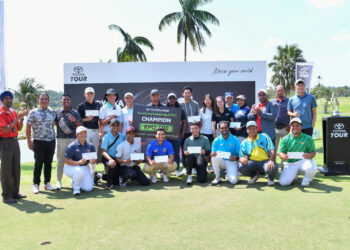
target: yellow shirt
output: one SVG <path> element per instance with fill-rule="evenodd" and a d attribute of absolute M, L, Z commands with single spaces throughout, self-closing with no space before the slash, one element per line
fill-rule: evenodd
<path fill-rule="evenodd" d="M 248 137 L 251 142 L 253 141 L 255 146 L 253 150 L 251 152 L 250 156 L 250 160 L 258 161 L 262 161 L 269 160 L 269 156 L 264 149 L 258 146 L 257 145 L 256 140 L 258 140 L 259 139 L 258 134 L 256 138 L 254 141 L 252 140 Z"/>

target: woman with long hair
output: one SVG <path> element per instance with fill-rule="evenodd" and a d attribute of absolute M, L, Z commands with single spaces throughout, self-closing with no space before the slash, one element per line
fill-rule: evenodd
<path fill-rule="evenodd" d="M 226 121 L 229 123 L 234 121 L 234 117 L 233 112 L 225 107 L 225 100 L 223 96 L 217 96 L 216 99 L 214 108 L 212 116 L 212 130 L 214 138 L 215 138 L 220 135 L 221 135 L 220 130 L 219 130 L 217 125 L 218 125 L 220 121 Z M 233 130 L 234 129 L 230 129 L 231 134 Z"/>
<path fill-rule="evenodd" d="M 210 144 L 210 146 L 213 141 L 214 140 L 212 128 L 212 117 L 214 106 L 214 100 L 209 93 L 204 96 L 203 103 L 203 105 L 199 112 L 200 116 L 201 128 L 201 134 L 205 136 L 209 139 Z"/>

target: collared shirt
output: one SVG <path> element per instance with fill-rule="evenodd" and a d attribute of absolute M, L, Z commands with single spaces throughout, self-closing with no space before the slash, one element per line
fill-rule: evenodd
<path fill-rule="evenodd" d="M 112 132 L 108 132 L 108 133 L 104 135 L 102 141 L 101 145 L 101 149 L 105 149 L 110 156 L 115 157 L 117 152 L 117 149 L 118 145 L 122 143 L 125 139 L 125 135 L 121 133 L 118 133 L 119 137 L 112 147 L 111 146 L 108 150 L 108 146 L 111 145 L 117 136 L 113 136 Z"/>
<path fill-rule="evenodd" d="M 48 107 L 45 111 L 40 107 L 37 108 L 32 110 L 31 110 L 27 118 L 26 122 L 31 125 L 33 131 L 33 135 L 32 136 L 34 140 L 47 141 L 51 141 L 55 140 L 54 122 L 55 122 L 56 117 L 57 113 L 53 110 L 49 108 Z"/>
<path fill-rule="evenodd" d="M 283 128 L 289 125 L 290 119 L 290 118 L 288 115 L 288 110 L 287 110 L 289 98 L 285 97 L 281 100 L 278 98 L 276 98 L 271 101 L 274 106 L 277 107 L 277 115 L 275 121 L 275 126 L 278 128 Z"/>
<path fill-rule="evenodd" d="M 171 143 L 165 139 L 161 145 L 159 145 L 157 139 L 148 144 L 146 152 L 146 156 L 150 156 L 151 160 L 153 160 L 155 155 L 156 156 L 169 155 L 174 155 L 173 147 Z"/>
<path fill-rule="evenodd" d="M 222 151 L 231 153 L 231 156 L 238 157 L 238 156 L 240 152 L 240 142 L 236 137 L 229 133 L 229 135 L 227 139 L 226 139 L 221 135 L 216 138 L 213 142 L 212 147 L 212 152 Z"/>
<path fill-rule="evenodd" d="M 94 100 L 92 104 L 86 101 L 85 101 L 78 105 L 77 110 L 78 111 L 81 118 L 84 119 L 88 117 L 87 115 L 86 117 L 86 110 L 97 110 L 99 111 L 102 105 L 98 102 Z M 94 116 L 94 117 L 91 121 L 87 121 L 83 122 L 83 126 L 89 129 L 98 129 L 99 127 L 98 121 L 99 117 L 100 116 Z"/>
<path fill-rule="evenodd" d="M 226 108 L 227 108 L 232 111 L 235 116 L 236 113 L 239 109 L 239 105 L 234 103 L 233 103 L 231 107 L 228 107 L 226 103 Z"/>
<path fill-rule="evenodd" d="M 129 121 L 133 122 L 133 107 L 129 109 L 126 105 L 121 111 L 122 112 L 123 120 L 124 121 L 123 124 L 123 128 L 122 133 L 125 134 L 126 134 L 126 129 L 130 126 Z"/>
<path fill-rule="evenodd" d="M 256 122 L 258 127 L 258 131 L 262 131 L 261 124 L 261 119 L 260 114 L 259 112 L 256 116 Z M 266 102 L 262 104 L 260 102 L 259 104 L 259 108 L 264 108 L 268 101 L 268 99 Z"/>
<path fill-rule="evenodd" d="M 187 116 L 187 120 L 189 116 L 199 116 L 199 106 L 197 102 L 191 99 L 189 103 L 186 103 L 184 99 L 179 102 L 179 103 L 181 107 L 185 112 Z M 190 133 L 190 127 L 191 123 L 188 122 L 188 124 L 185 133 Z"/>
<path fill-rule="evenodd" d="M 70 159 L 74 161 L 78 161 L 82 159 L 83 158 L 82 155 L 84 153 L 96 152 L 96 151 L 93 145 L 85 141 L 84 145 L 83 145 L 76 139 L 75 141 L 70 144 L 69 145 L 66 150 L 65 157 L 65 158 Z M 88 163 L 87 161 L 85 165 L 89 164 Z"/>
<path fill-rule="evenodd" d="M 60 109 L 56 110 L 57 116 L 56 115 L 57 133 L 57 138 L 76 138 L 76 132 L 75 134 L 76 128 L 77 126 L 72 122 L 70 121 L 68 115 L 66 114 L 70 113 L 78 122 L 82 122 L 79 113 L 75 110 L 71 108 L 70 109 L 69 111 L 62 110 Z M 73 132 L 69 134 L 65 134 L 61 129 L 59 125 L 59 122 L 61 118 L 63 118 L 65 122 L 65 123 Z"/>
<path fill-rule="evenodd" d="M 251 159 L 251 155 L 254 149 L 257 147 L 261 148 L 266 154 L 261 154 L 261 158 L 265 160 L 266 160 L 266 155 L 269 156 L 270 151 L 275 149 L 270 137 L 266 134 L 264 133 L 260 133 L 262 134 L 257 134 L 257 136 L 254 141 L 249 137 L 243 141 L 242 140 L 241 146 L 240 157 L 248 157 L 248 159 L 255 160 L 259 160 L 259 158 L 257 159 L 255 154 L 253 158 L 254 159 Z"/>
<path fill-rule="evenodd" d="M 11 109 L 8 111 L 3 107 L 1 105 L 0 110 L 0 127 L 2 127 L 5 127 L 12 123 L 17 117 L 17 114 L 15 110 Z M 17 137 L 18 135 L 18 122 L 14 127 L 15 129 L 15 133 L 12 128 L 9 133 L 5 134 L 2 130 L 1 128 L 0 129 L 0 137 L 7 138 Z"/>
<path fill-rule="evenodd" d="M 280 152 L 287 154 L 289 152 L 302 152 L 306 153 L 315 152 L 316 150 L 314 142 L 311 136 L 310 136 L 306 134 L 302 133 L 297 137 L 296 137 L 291 133 L 286 136 L 282 138 L 280 145 Z M 291 163 L 299 161 L 299 159 L 288 159 L 287 162 Z"/>
<path fill-rule="evenodd" d="M 301 119 L 302 123 L 302 129 L 311 128 L 312 126 L 312 108 L 316 108 L 317 106 L 316 100 L 314 96 L 305 92 L 305 94 L 303 97 L 296 95 L 290 98 L 288 102 L 288 111 L 295 112 L 298 110 L 299 114 L 299 118 Z"/>
<path fill-rule="evenodd" d="M 215 112 L 213 112 L 212 117 L 212 121 L 215 121 L 216 123 L 217 129 L 218 127 L 218 123 L 219 125 L 220 121 L 227 121 L 229 123 L 231 122 L 231 118 L 234 119 L 234 117 L 233 112 L 225 107 L 223 113 L 219 113 L 221 112 L 219 111 L 218 110 L 219 116 L 216 116 Z M 231 128 L 230 131 L 233 131 Z"/>
<path fill-rule="evenodd" d="M 212 115 L 213 111 L 211 109 L 205 108 L 205 112 L 204 114 L 202 107 L 199 112 L 199 113 L 202 123 L 201 133 L 206 134 L 212 134 Z"/>
<path fill-rule="evenodd" d="M 235 122 L 240 122 L 241 124 L 242 129 L 240 130 L 233 130 L 235 136 L 247 137 L 248 135 L 246 131 L 246 124 L 248 120 L 248 114 L 250 111 L 250 107 L 247 105 L 243 107 L 239 107 L 239 110 L 234 114 L 235 120 Z"/>
<path fill-rule="evenodd" d="M 112 110 L 117 110 L 116 112 L 120 113 L 119 114 L 116 118 L 117 119 L 121 122 L 124 122 L 123 117 L 121 113 L 121 109 L 120 106 L 115 103 L 113 107 L 108 101 L 106 104 L 101 107 L 100 111 L 99 118 L 103 120 L 107 119 L 114 111 Z M 103 126 L 103 131 L 107 133 L 110 132 L 110 128 L 109 124 L 105 124 L 107 125 Z"/>
<path fill-rule="evenodd" d="M 125 161 L 129 159 L 130 159 L 130 154 L 135 153 L 141 153 L 141 146 L 140 144 L 136 144 L 134 140 L 134 143 L 130 145 L 129 141 L 126 140 L 119 144 L 117 148 L 117 152 L 116 157 L 120 158 Z M 130 167 L 137 165 L 136 162 L 131 162 L 131 164 L 127 164 L 123 163 L 122 165 Z"/>
<path fill-rule="evenodd" d="M 186 139 L 184 143 L 184 151 L 188 151 L 188 147 L 194 147 L 192 146 L 198 147 L 198 146 L 202 148 L 200 149 L 205 149 L 206 153 L 206 155 L 209 155 L 210 151 L 210 144 L 208 139 L 206 136 L 200 135 L 199 137 L 195 137 L 192 135 Z M 193 155 L 197 155 L 199 154 L 195 154 Z"/>

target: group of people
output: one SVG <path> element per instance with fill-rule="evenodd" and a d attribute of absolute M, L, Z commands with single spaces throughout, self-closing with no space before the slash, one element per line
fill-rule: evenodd
<path fill-rule="evenodd" d="M 28 148 L 34 151 L 33 194 L 39 194 L 42 168 L 44 166 L 44 190 L 61 190 L 63 174 L 72 179 L 71 183 L 74 195 L 79 195 L 81 190 L 90 191 L 99 183 L 101 178 L 106 181 L 105 189 L 112 189 L 114 184 L 125 188 L 129 180 L 134 180 L 145 186 L 158 181 L 157 174 L 167 183 L 172 172 L 177 176 L 187 175 L 186 183 L 191 185 L 195 174 L 199 183 L 207 182 L 207 173 L 213 170 L 215 177 L 211 184 L 218 185 L 225 174 L 230 184 L 237 184 L 240 175 L 250 176 L 249 184 L 254 184 L 260 176 L 266 176 L 268 185 L 273 185 L 278 169 L 276 161 L 277 149 L 280 148 L 278 156 L 283 160 L 283 168 L 279 181 L 280 185 L 289 185 L 297 178 L 300 171 L 305 172 L 301 185 L 308 186 L 317 172 L 317 167 L 313 159 L 316 153 L 315 146 L 311 136 L 316 120 L 316 102 L 313 96 L 305 92 L 305 83 L 298 79 L 295 83 L 296 95 L 289 99 L 284 96 L 284 88 L 280 84 L 276 89 L 276 98 L 270 101 L 267 91 L 263 89 L 258 91 L 258 104 L 249 107 L 245 95 L 238 95 L 235 99 L 233 92 L 226 92 L 224 96 L 219 96 L 214 99 L 210 94 L 204 95 L 202 107 L 193 99 L 193 90 L 188 86 L 183 87 L 182 98 L 179 102 L 175 93 L 167 94 L 167 104 L 162 104 L 160 91 L 154 88 L 150 93 L 150 106 L 159 107 L 167 106 L 181 109 L 180 134 L 178 140 L 166 140 L 166 130 L 159 128 L 155 131 L 155 139 L 148 144 L 145 152 L 141 152 L 141 143 L 135 136 L 137 131 L 133 124 L 134 95 L 130 91 L 124 94 L 124 109 L 117 104 L 119 98 L 116 89 L 108 89 L 104 97 L 105 104 L 96 101 L 94 88 L 88 87 L 84 91 L 85 101 L 78 105 L 77 109 L 71 108 L 71 97 L 64 93 L 61 99 L 62 108 L 57 110 L 49 109 L 49 96 L 45 93 L 39 94 L 38 107 L 30 111 L 24 110 L 17 112 L 12 109 L 13 96 L 11 92 L 5 90 L 0 96 L 1 103 L 0 114 L 0 146 L 2 194 L 4 203 L 15 203 L 17 198 L 26 198 L 19 192 L 20 176 L 20 151 L 17 139 L 18 131 L 22 129 L 24 116 L 28 115 L 26 121 L 26 136 Z M 51 184 L 52 161 L 57 146 L 57 182 L 54 188 Z M 101 145 L 102 156 L 101 160 L 104 166 L 104 175 L 96 174 L 97 152 Z M 181 160 L 184 169 L 179 170 Z"/>

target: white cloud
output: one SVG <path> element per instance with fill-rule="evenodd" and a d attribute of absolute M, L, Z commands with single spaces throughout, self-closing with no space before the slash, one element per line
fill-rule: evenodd
<path fill-rule="evenodd" d="M 341 57 L 346 59 L 350 59 L 350 52 L 346 53 L 345 53 L 341 55 Z"/>
<path fill-rule="evenodd" d="M 340 6 L 344 4 L 345 2 L 345 0 L 306 0 L 309 4 L 317 8 L 322 9 L 338 6 Z"/>
<path fill-rule="evenodd" d="M 277 37 L 271 37 L 269 38 L 265 41 L 264 46 L 265 48 L 272 47 L 276 47 L 276 46 L 284 44 L 284 41 L 281 39 Z"/>
<path fill-rule="evenodd" d="M 342 30 L 341 32 L 335 35 L 334 35 L 331 37 L 332 41 L 337 42 L 342 42 L 348 40 L 350 40 L 350 33 L 346 30 Z"/>

